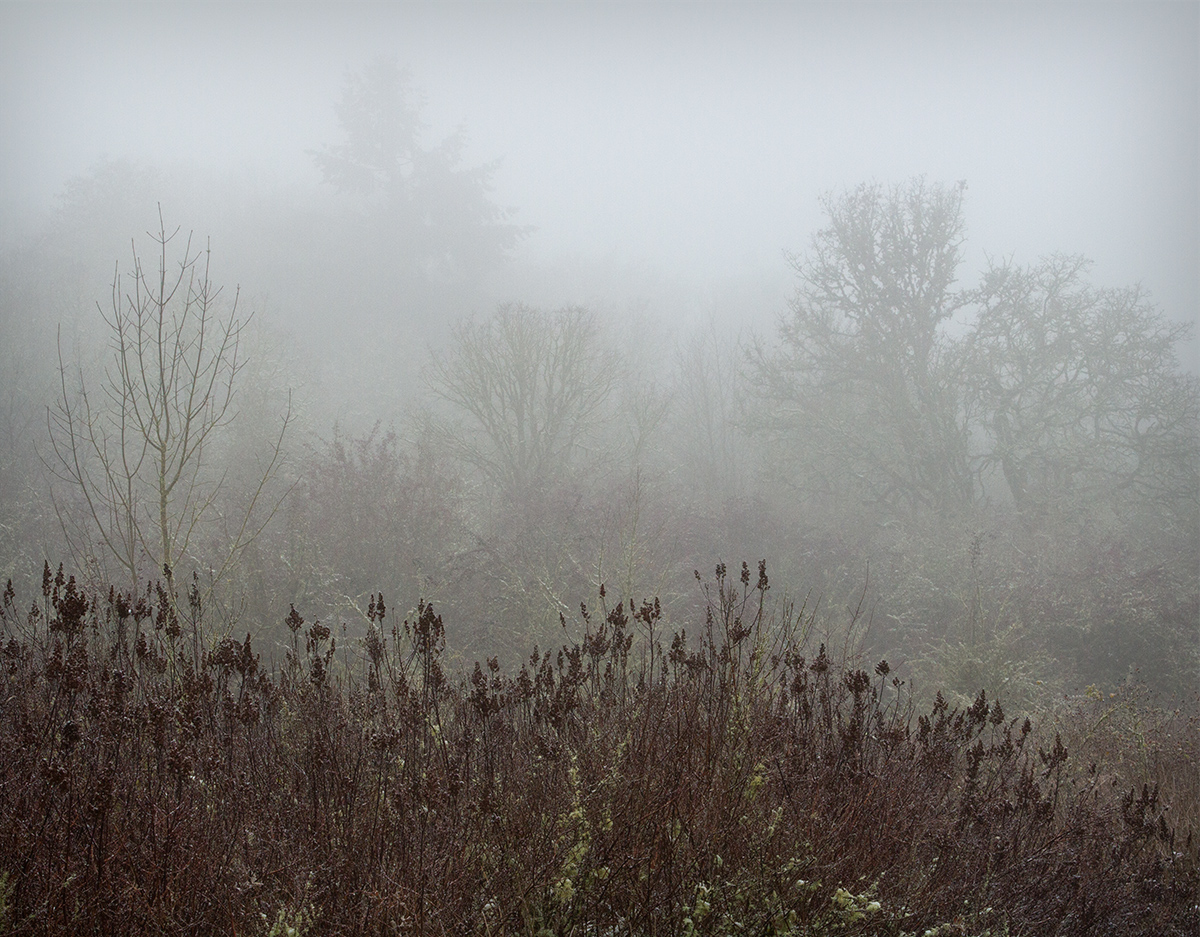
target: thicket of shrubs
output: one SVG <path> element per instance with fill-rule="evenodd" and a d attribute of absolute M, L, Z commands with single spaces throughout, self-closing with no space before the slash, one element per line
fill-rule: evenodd
<path fill-rule="evenodd" d="M 365 635 L 287 615 L 288 644 L 275 659 L 246 639 L 210 635 L 199 588 L 179 598 L 156 586 L 139 595 L 90 593 L 47 565 L 38 602 L 4 592 L 0 713 L 0 932 L 15 934 L 1011 934 L 1194 934 L 1200 926 L 1200 792 L 1186 781 L 1200 737 L 1194 717 L 1146 709 L 1130 697 L 1091 692 L 1058 724 L 1007 711 L 982 692 L 969 706 L 918 706 L 885 660 L 862 667 L 817 642 L 812 614 L 769 603 L 767 571 L 744 566 L 697 587 L 704 602 L 691 634 L 666 628 L 660 602 L 599 604 L 562 623 L 562 646 L 532 652 L 518 671 L 506 673 L 494 658 L 458 674 L 447 671 L 443 620 L 428 603 L 400 624 L 380 594 L 370 598 Z"/>

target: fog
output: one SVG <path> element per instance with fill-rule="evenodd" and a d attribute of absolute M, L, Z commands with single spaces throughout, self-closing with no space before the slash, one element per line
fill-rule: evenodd
<path fill-rule="evenodd" d="M 1193 317 L 1197 308 L 1197 12 L 1192 4 L 764 4 L 760 5 L 588 4 L 401 5 L 19 4 L 0 9 L 0 204 L 7 206 L 5 228 L 51 206 L 67 180 L 108 157 L 249 176 L 260 187 L 319 184 L 309 152 L 338 137 L 333 107 L 345 75 L 380 54 L 395 55 L 424 94 L 431 140 L 463 126 L 469 165 L 501 160 L 493 180 L 496 203 L 517 208 L 516 221 L 536 228 L 516 252 L 517 263 L 602 262 L 634 265 L 700 296 L 720 284 L 750 278 L 769 282 L 781 300 L 788 290 L 781 252 L 801 250 L 819 221 L 816 196 L 869 180 L 886 182 L 918 175 L 969 183 L 971 262 L 979 266 L 984 252 L 1027 261 L 1052 250 L 1082 253 L 1113 284 L 1143 281 L 1170 316 Z"/>
<path fill-rule="evenodd" d="M 361 630 L 378 589 L 399 612 L 437 601 L 458 661 L 556 643 L 582 602 L 660 599 L 671 626 L 703 614 L 702 573 L 765 560 L 781 609 L 811 601 L 829 641 L 878 654 L 967 700 L 982 686 L 1030 707 L 1055 694 L 1142 678 L 1164 693 L 1193 686 L 1200 652 L 1196 321 L 1200 300 L 1200 10 L 1195 3 L 386 4 L 2 4 L 0 21 L 0 576 L 35 589 L 45 561 L 71 563 L 93 588 L 196 573 L 218 631 L 253 630 L 283 648 L 287 608 Z M 154 393 L 122 372 L 154 311 L 206 376 L 203 446 L 155 434 L 131 400 L 161 416 L 187 394 Z M 159 254 L 200 291 L 163 300 L 135 276 L 156 269 Z M 198 322 L 230 339 L 227 349 L 198 352 Z M 179 453 L 183 489 L 168 487 L 167 450 Z M 211 249 L 212 300 L 201 270 Z"/>

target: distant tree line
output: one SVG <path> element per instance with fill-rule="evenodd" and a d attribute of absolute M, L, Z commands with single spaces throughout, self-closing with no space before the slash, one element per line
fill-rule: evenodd
<path fill-rule="evenodd" d="M 1174 517 L 1196 514 L 1200 401 L 1196 377 L 1180 370 L 1175 350 L 1191 326 L 1169 323 L 1136 288 L 1097 290 L 1086 285 L 1086 260 L 1057 254 L 1026 268 L 1009 263 L 990 266 L 977 287 L 956 287 L 964 238 L 963 183 L 949 188 L 918 180 L 888 189 L 869 184 L 825 202 L 829 224 L 816 235 L 810 254 L 793 259 L 799 285 L 774 346 L 759 342 L 751 348 L 748 375 L 757 401 L 753 431 L 770 440 L 787 461 L 793 482 L 804 495 L 862 500 L 892 511 L 928 510 L 950 515 L 983 503 L 1009 504 L 1026 519 L 1155 504 Z M 961 335 L 949 330 L 956 316 L 964 319 Z"/>
<path fill-rule="evenodd" d="M 454 286 L 499 264 L 523 235 L 487 193 L 494 166 L 463 168 L 461 135 L 429 145 L 410 76 L 385 60 L 348 80 L 338 111 L 346 138 L 313 154 L 340 206 L 307 264 L 291 261 L 297 291 L 311 290 L 335 318 L 370 295 L 394 321 L 390 333 L 376 317 L 351 358 L 290 359 L 286 336 L 260 334 L 210 279 L 207 256 L 172 241 L 166 222 L 115 279 L 107 312 L 97 321 L 79 311 L 95 303 L 84 253 L 66 263 L 56 250 L 100 226 L 128 179 L 111 166 L 70 190 L 52 236 L 4 256 L 0 279 L 4 363 L 0 420 L 0 557 L 5 575 L 35 577 L 46 555 L 66 553 L 98 580 L 165 577 L 171 594 L 190 576 L 197 601 L 218 605 L 230 629 L 247 620 L 277 632 L 282 607 L 363 627 L 369 597 L 383 590 L 394 609 L 436 599 L 446 616 L 452 652 L 511 655 L 556 642 L 574 614 L 602 585 L 617 602 L 659 595 L 668 622 L 703 611 L 692 573 L 730 557 L 769 557 L 780 596 L 815 602 L 831 639 L 880 650 L 971 700 L 980 688 L 1025 702 L 1065 687 L 1145 678 L 1162 689 L 1188 689 L 1197 676 L 1200 623 L 1200 387 L 1176 358 L 1191 329 L 1167 319 L 1140 288 L 1095 289 L 1085 259 L 1059 254 L 1028 264 L 992 263 L 975 283 L 962 283 L 966 187 L 917 179 L 895 186 L 866 185 L 824 197 L 825 222 L 807 252 L 791 257 L 797 287 L 774 336 L 728 335 L 715 325 L 660 348 L 619 332 L 599 311 L 572 304 L 551 310 L 516 301 L 463 317 Z M 411 317 L 432 321 L 429 347 L 405 330 Z M 61 336 L 36 334 L 37 318 L 63 323 Z M 358 424 L 329 417 L 352 407 Z"/>

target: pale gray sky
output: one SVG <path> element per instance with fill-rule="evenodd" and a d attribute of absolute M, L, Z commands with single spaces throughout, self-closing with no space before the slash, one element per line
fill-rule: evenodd
<path fill-rule="evenodd" d="M 50 204 L 67 180 L 108 155 L 152 165 L 183 161 L 219 171 L 245 168 L 271 183 L 316 183 L 318 176 L 306 151 L 338 138 L 333 106 L 346 73 L 381 53 L 395 54 L 425 91 L 434 134 L 465 124 L 473 162 L 501 157 L 494 196 L 539 230 L 520 249 L 533 261 L 578 256 L 636 261 L 697 284 L 782 268 L 782 250 L 802 250 L 820 222 L 818 195 L 863 181 L 896 182 L 919 173 L 946 183 L 966 178 L 972 264 L 987 252 L 1029 261 L 1052 249 L 1086 254 L 1096 261 L 1095 280 L 1113 285 L 1142 280 L 1172 317 L 1195 318 L 1199 302 L 1200 204 L 1198 134 L 1200 3 L 555 4 L 413 5 L 6 3 L 0 3 L 0 203 L 13 213 Z"/>

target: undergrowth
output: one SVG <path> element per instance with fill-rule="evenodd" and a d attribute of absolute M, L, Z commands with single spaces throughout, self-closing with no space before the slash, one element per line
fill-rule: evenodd
<path fill-rule="evenodd" d="M 558 648 L 534 651 L 514 674 L 490 658 L 462 676 L 445 673 L 443 623 L 431 605 L 395 624 L 382 595 L 372 598 L 366 637 L 339 645 L 331 627 L 289 612 L 290 645 L 278 666 L 265 666 L 250 637 L 206 638 L 199 597 L 183 602 L 157 585 L 138 595 L 88 593 L 47 565 L 41 597 L 25 611 L 10 588 L 4 593 L 0 692 L 0 931 L 10 934 L 125 934 L 850 935 L 1195 934 L 1199 925 L 1200 850 L 1193 830 L 1163 800 L 1165 778 L 1190 766 L 1166 758 L 1155 720 L 1137 717 L 1130 700 L 1093 701 L 1077 721 L 1043 729 L 980 694 L 968 707 L 952 707 L 942 696 L 920 711 L 885 660 L 867 669 L 808 645 L 805 615 L 779 620 L 766 611 L 767 573 L 743 565 L 738 576 L 720 566 L 704 591 L 708 610 L 691 635 L 666 627 L 658 602 L 583 607 Z M 1142 761 L 1113 752 L 1136 732 Z M 1169 729 L 1186 735 L 1194 754 L 1196 723 L 1175 719 Z"/>

